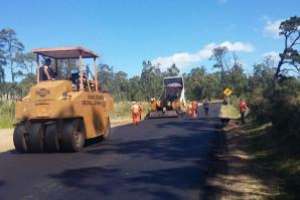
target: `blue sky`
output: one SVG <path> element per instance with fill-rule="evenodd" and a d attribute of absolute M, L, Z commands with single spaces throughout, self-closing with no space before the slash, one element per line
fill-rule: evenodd
<path fill-rule="evenodd" d="M 87 47 L 102 55 L 101 62 L 114 66 L 114 70 L 123 70 L 130 76 L 139 74 L 142 68 L 142 60 L 150 60 L 156 63 L 160 63 L 163 68 L 173 62 L 179 65 L 182 72 L 187 72 L 193 67 L 204 65 L 210 70 L 212 62 L 208 60 L 212 46 L 224 45 L 236 53 L 244 65 L 246 71 L 250 73 L 252 64 L 261 61 L 265 53 L 281 51 L 282 45 L 282 40 L 276 36 L 278 21 L 300 13 L 300 0 L 294 0 L 210 0 L 112 0 L 51 0 L 46 1 L 30 0 L 1 0 L 0 28 L 9 27 L 14 28 L 20 39 L 25 45 L 27 51 L 37 47 L 69 46 L 80 45 Z"/>

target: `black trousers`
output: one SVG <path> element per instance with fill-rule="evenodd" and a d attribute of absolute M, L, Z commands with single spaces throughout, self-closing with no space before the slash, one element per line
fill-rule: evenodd
<path fill-rule="evenodd" d="M 244 124 L 245 124 L 245 112 L 240 112 L 241 116 L 241 123 Z"/>

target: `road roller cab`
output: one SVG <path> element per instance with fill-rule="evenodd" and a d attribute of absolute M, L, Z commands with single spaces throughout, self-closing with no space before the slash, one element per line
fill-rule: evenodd
<path fill-rule="evenodd" d="M 20 101 L 16 102 L 16 125 L 13 138 L 16 150 L 20 152 L 47 152 L 70 151 L 80 151 L 83 147 L 86 140 L 98 137 L 102 137 L 106 138 L 110 132 L 110 119 L 109 115 L 113 110 L 113 99 L 110 94 L 101 91 L 98 81 L 97 63 L 96 62 L 98 56 L 93 52 L 81 47 L 70 47 L 66 48 L 42 48 L 33 50 L 37 57 L 37 84 L 32 87 L 27 95 Z M 40 70 L 44 66 L 40 64 L 40 58 L 53 60 L 54 66 L 51 66 L 55 74 L 55 78 L 45 81 L 41 79 Z M 83 65 L 83 59 L 92 59 L 94 68 L 94 73 L 89 69 L 88 65 Z"/>

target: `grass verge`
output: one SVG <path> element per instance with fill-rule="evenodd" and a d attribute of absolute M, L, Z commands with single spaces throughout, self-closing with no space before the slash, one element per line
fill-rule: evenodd
<path fill-rule="evenodd" d="M 278 179 L 278 186 L 274 193 L 276 194 L 273 199 L 296 199 L 300 197 L 300 161 L 299 146 L 297 150 L 297 147 L 300 141 L 296 142 L 295 140 L 289 139 L 283 137 L 279 138 L 280 137 L 274 135 L 272 128 L 270 124 L 258 125 L 253 123 L 242 128 L 247 139 L 247 145 L 245 149 L 249 154 L 253 156 L 253 162 L 257 164 L 264 172 L 275 175 Z"/>
<path fill-rule="evenodd" d="M 7 101 L 5 102 L 0 102 L 0 129 L 5 128 L 10 128 L 12 127 L 14 122 L 15 104 L 14 102 Z"/>
<path fill-rule="evenodd" d="M 125 102 L 116 102 L 114 106 L 114 111 L 111 115 L 111 121 L 114 123 L 130 122 L 131 120 L 131 109 L 132 103 L 127 101 L 123 101 Z M 148 102 L 139 102 L 142 107 L 143 111 L 142 113 L 142 117 L 143 119 L 148 112 L 150 108 Z"/>
<path fill-rule="evenodd" d="M 208 174 L 208 178 L 206 182 L 210 197 L 209 199 L 221 199 L 225 200 L 240 199 L 271 199 L 274 195 L 276 190 L 273 183 L 276 182 L 274 177 L 266 172 L 255 160 L 251 153 L 247 149 L 249 146 L 248 136 L 252 134 L 250 131 L 248 132 L 235 121 L 231 120 L 226 126 L 222 128 L 224 133 L 225 141 L 216 151 L 213 163 Z"/>
<path fill-rule="evenodd" d="M 240 118 L 240 114 L 238 110 L 235 106 L 231 104 L 225 105 L 222 104 L 220 112 L 220 118 L 236 119 L 239 119 Z"/>

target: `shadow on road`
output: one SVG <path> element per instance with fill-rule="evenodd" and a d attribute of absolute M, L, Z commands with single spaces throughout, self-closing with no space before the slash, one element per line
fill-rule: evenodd
<path fill-rule="evenodd" d="M 5 184 L 3 180 L 2 182 L 0 179 L 0 187 L 1 187 Z"/>
<path fill-rule="evenodd" d="M 115 169 L 109 169 L 102 167 L 87 167 L 85 168 L 71 169 L 63 171 L 62 173 L 55 175 L 50 175 L 51 178 L 58 179 L 62 182 L 61 183 L 69 187 L 85 190 L 97 191 L 106 194 L 113 192 L 113 188 L 108 186 L 108 184 L 103 183 L 99 183 L 96 178 L 94 179 L 89 179 L 89 181 L 85 181 L 89 178 L 94 177 L 101 177 L 107 179 L 112 179 L 117 178 L 118 174 L 119 174 L 119 170 Z"/>

